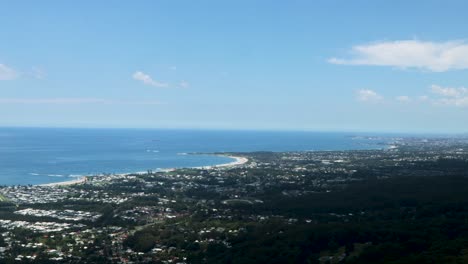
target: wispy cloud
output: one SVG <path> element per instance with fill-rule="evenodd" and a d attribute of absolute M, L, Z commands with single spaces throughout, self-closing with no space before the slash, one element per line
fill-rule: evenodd
<path fill-rule="evenodd" d="M 461 97 L 468 96 L 468 88 L 462 87 L 457 88 L 449 87 L 442 87 L 438 85 L 432 85 L 431 88 L 432 93 L 442 96 L 447 97 Z"/>
<path fill-rule="evenodd" d="M 394 97 L 394 101 L 400 103 L 413 104 L 427 104 L 435 106 L 441 106 L 464 107 L 468 107 L 468 88 L 462 87 L 445 87 L 437 85 L 431 85 L 428 93 L 420 96 L 413 97 L 405 96 L 406 95 Z M 372 98 L 376 96 L 369 90 L 361 90 L 361 96 L 364 98 L 360 101 L 373 101 L 368 98 Z"/>
<path fill-rule="evenodd" d="M 383 96 L 380 95 L 376 92 L 372 90 L 366 89 L 363 89 L 356 91 L 356 98 L 358 101 L 372 103 L 377 103 L 383 100 Z"/>
<path fill-rule="evenodd" d="M 154 101 L 148 100 L 150 101 L 113 101 L 113 104 L 132 105 L 167 105 L 167 103 L 158 101 Z"/>
<path fill-rule="evenodd" d="M 431 85 L 431 92 L 437 97 L 432 102 L 439 105 L 447 105 L 461 107 L 468 107 L 468 88 L 462 87 L 455 88 L 451 87 L 442 87 L 438 85 Z"/>
<path fill-rule="evenodd" d="M 398 102 L 405 103 L 409 103 L 413 100 L 408 96 L 398 96 L 395 98 Z"/>
<path fill-rule="evenodd" d="M 162 82 L 157 81 L 152 78 L 151 76 L 140 71 L 137 71 L 132 75 L 133 79 L 140 81 L 145 84 L 148 85 L 155 87 L 161 88 L 165 88 L 169 87 L 169 84 Z"/>
<path fill-rule="evenodd" d="M 429 99 L 429 96 L 425 95 L 421 95 L 423 96 L 420 96 L 417 98 L 419 102 L 425 102 L 429 101 L 430 97 Z"/>
<path fill-rule="evenodd" d="M 13 69 L 3 64 L 0 64 L 0 80 L 11 80 L 15 79 L 19 77 L 19 73 Z"/>
<path fill-rule="evenodd" d="M 98 104 L 107 104 L 130 105 L 161 105 L 165 103 L 157 101 L 137 101 L 117 100 L 94 98 L 0 98 L 0 104 L 38 104 L 61 105 Z"/>
<path fill-rule="evenodd" d="M 181 88 L 189 88 L 190 86 L 190 84 L 186 81 L 184 80 L 180 82 L 178 86 Z"/>
<path fill-rule="evenodd" d="M 415 40 L 403 40 L 401 41 L 395 41 L 381 42 L 363 45 L 353 46 L 351 52 L 355 57 L 349 59 L 331 58 L 327 61 L 330 63 L 344 65 L 364 65 L 387 66 L 402 68 L 415 68 L 437 72 L 443 72 L 451 70 L 464 69 L 468 69 L 468 44 L 464 41 L 431 42 Z"/>
<path fill-rule="evenodd" d="M 447 105 L 451 106 L 462 107 L 468 107 L 468 97 L 464 97 L 460 98 L 441 98 L 436 101 L 435 100 L 435 104 Z"/>
<path fill-rule="evenodd" d="M 79 104 L 100 103 L 106 103 L 107 101 L 108 100 L 93 98 L 0 98 L 0 103 L 5 104 Z"/>

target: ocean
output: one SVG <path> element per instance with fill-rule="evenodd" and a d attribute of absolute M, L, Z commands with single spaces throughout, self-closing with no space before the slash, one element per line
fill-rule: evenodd
<path fill-rule="evenodd" d="M 190 153 L 273 151 L 346 150 L 384 148 L 383 140 L 369 140 L 365 138 L 357 137 L 352 133 L 296 132 L 244 131 L 163 130 L 151 129 L 84 129 L 62 128 L 0 128 L 0 185 L 12 185 L 41 184 L 71 180 L 77 177 L 85 175 L 96 175 L 104 173 L 126 173 L 169 168 L 192 167 L 215 165 L 231 162 L 231 158 L 206 154 L 198 155 L 190 155 Z"/>

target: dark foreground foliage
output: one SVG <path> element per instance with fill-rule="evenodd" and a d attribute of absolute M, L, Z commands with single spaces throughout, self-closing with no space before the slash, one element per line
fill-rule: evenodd
<path fill-rule="evenodd" d="M 218 243 L 204 247 L 184 242 L 184 237 L 169 227 L 155 226 L 137 233 L 127 240 L 127 244 L 137 250 L 144 251 L 154 247 L 154 241 L 168 243 L 192 252 L 189 263 L 346 263 L 468 263 L 468 178 L 459 176 L 438 177 L 402 177 L 384 180 L 370 180 L 352 185 L 340 192 L 320 193 L 300 197 L 272 199 L 261 208 L 249 208 L 257 212 L 266 212 L 310 219 L 308 223 L 300 223 L 290 224 L 286 221 L 273 219 L 261 222 L 238 223 L 245 227 L 246 232 L 230 240 L 230 247 Z M 199 223 L 184 223 L 188 227 L 202 223 L 204 219 L 199 219 Z M 247 213 L 249 207 L 243 207 L 242 212 Z"/>

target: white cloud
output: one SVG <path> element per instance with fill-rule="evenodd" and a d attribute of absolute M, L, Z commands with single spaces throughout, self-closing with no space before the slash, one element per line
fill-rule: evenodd
<path fill-rule="evenodd" d="M 463 41 L 429 42 L 414 40 L 404 40 L 400 41 L 379 42 L 371 44 L 354 46 L 351 51 L 356 57 L 349 59 L 332 58 L 328 60 L 329 63 L 345 65 L 364 65 L 387 66 L 402 68 L 417 68 L 437 72 L 442 72 L 459 69 L 468 69 L 468 44 Z"/>
<path fill-rule="evenodd" d="M 190 86 L 190 84 L 186 81 L 182 80 L 184 81 L 182 81 L 179 83 L 179 87 L 184 88 L 189 88 Z"/>
<path fill-rule="evenodd" d="M 90 104 L 111 104 L 134 105 L 158 105 L 165 104 L 158 101 L 136 101 L 114 100 L 94 98 L 0 98 L 0 104 L 40 104 L 63 105 Z"/>
<path fill-rule="evenodd" d="M 156 101 L 113 101 L 114 104 L 134 105 L 167 105 L 167 103 Z"/>
<path fill-rule="evenodd" d="M 14 70 L 3 64 L 0 64 L 0 80 L 12 80 L 18 78 L 19 74 Z"/>
<path fill-rule="evenodd" d="M 438 85 L 431 85 L 431 92 L 438 97 L 434 99 L 434 103 L 440 105 L 448 105 L 460 107 L 468 107 L 468 88 L 462 87 L 455 88 L 451 87 L 442 87 Z"/>
<path fill-rule="evenodd" d="M 373 90 L 365 89 L 361 89 L 356 92 L 356 97 L 358 101 L 365 102 L 375 103 L 379 102 L 383 100 L 383 97 L 374 91 Z"/>
<path fill-rule="evenodd" d="M 421 95 L 423 96 L 419 96 L 418 99 L 419 101 L 424 102 L 428 101 L 429 99 L 430 98 L 426 95 Z"/>
<path fill-rule="evenodd" d="M 99 103 L 106 103 L 106 100 L 94 98 L 0 98 L 0 103 L 5 104 L 78 104 Z"/>
<path fill-rule="evenodd" d="M 467 97 L 457 98 L 442 98 L 435 101 L 435 104 L 447 105 L 451 106 L 462 107 L 468 107 L 468 95 Z"/>
<path fill-rule="evenodd" d="M 446 87 L 442 87 L 438 85 L 432 85 L 431 87 L 431 91 L 435 94 L 442 96 L 449 97 L 457 97 L 468 96 L 468 88 L 461 87 L 459 88 Z"/>
<path fill-rule="evenodd" d="M 408 96 L 398 96 L 397 95 L 396 100 L 402 103 L 408 103 L 412 101 L 410 97 Z"/>
<path fill-rule="evenodd" d="M 152 79 L 152 77 L 140 71 L 137 71 L 132 75 L 133 79 L 143 82 L 144 84 L 160 88 L 165 88 L 170 86 L 166 83 L 160 82 Z"/>
<path fill-rule="evenodd" d="M 415 97 L 406 96 L 406 95 L 397 96 L 394 98 L 395 102 L 406 104 L 413 103 L 421 105 L 422 104 L 431 104 L 435 106 L 439 106 L 464 107 L 468 107 L 468 88 L 464 87 L 444 87 L 437 85 L 431 85 L 430 90 L 430 94 L 423 95 Z M 384 97 L 380 95 L 376 92 L 372 90 L 366 89 L 363 89 L 356 91 L 356 99 L 359 101 L 369 103 L 377 103 L 384 102 Z M 388 103 L 391 101 L 387 101 Z"/>

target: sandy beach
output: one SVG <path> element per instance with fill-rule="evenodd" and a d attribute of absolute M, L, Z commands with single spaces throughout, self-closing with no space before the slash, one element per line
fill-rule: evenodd
<path fill-rule="evenodd" d="M 86 182 L 86 177 L 80 177 L 80 178 L 68 181 L 56 182 L 54 183 L 40 184 L 37 186 L 46 186 L 50 187 L 59 186 L 66 186 L 70 185 L 79 184 Z"/>
<path fill-rule="evenodd" d="M 244 157 L 233 156 L 225 155 L 217 155 L 220 156 L 227 157 L 235 159 L 234 161 L 228 163 L 216 165 L 208 166 L 194 167 L 192 168 L 199 169 L 205 169 L 222 168 L 226 168 L 233 167 L 237 166 L 242 165 L 248 162 L 248 159 Z"/>
<path fill-rule="evenodd" d="M 225 168 L 233 167 L 237 166 L 242 165 L 248 162 L 248 159 L 244 157 L 233 156 L 225 155 L 217 155 L 220 156 L 227 157 L 235 159 L 234 161 L 227 163 L 216 165 L 209 166 L 191 167 L 194 169 L 204 169 Z M 80 177 L 80 178 L 68 181 L 56 182 L 54 183 L 40 184 L 37 186 L 46 186 L 50 187 L 63 186 L 67 186 L 77 184 L 81 184 L 86 182 L 86 177 Z M 180 168 L 167 168 L 165 169 L 161 169 L 160 172 L 171 172 Z M 134 173 L 123 173 L 119 174 L 114 174 L 117 175 L 123 175 L 136 174 Z M 143 171 L 141 172 L 137 172 L 135 173 L 142 174 L 146 173 L 146 171 Z"/>

